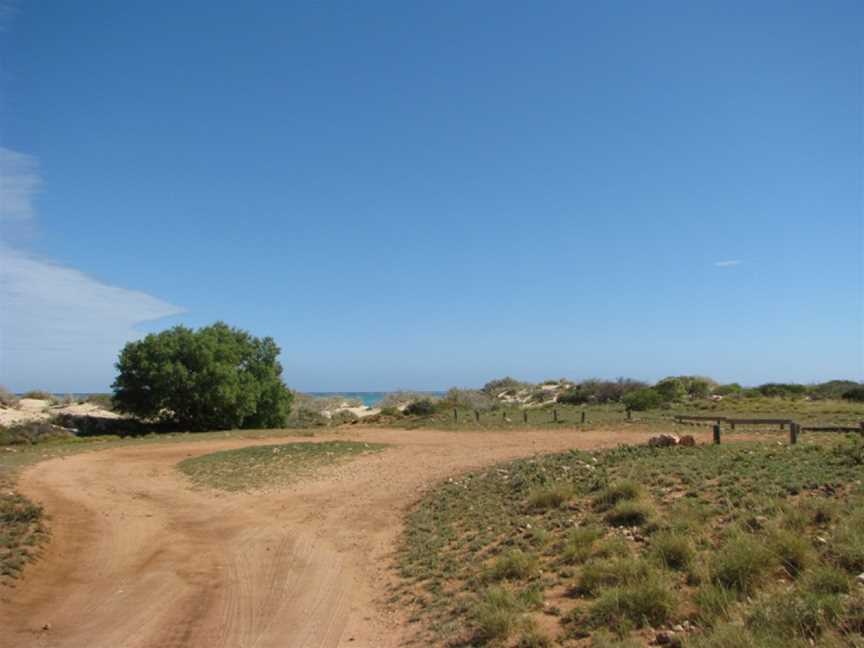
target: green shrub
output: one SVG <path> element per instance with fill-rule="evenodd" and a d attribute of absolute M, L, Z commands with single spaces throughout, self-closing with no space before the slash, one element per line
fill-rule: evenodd
<path fill-rule="evenodd" d="M 628 410 L 639 411 L 644 411 L 658 408 L 665 402 L 663 397 L 654 388 L 646 388 L 640 390 L 628 393 L 622 399 L 625 406 Z"/>
<path fill-rule="evenodd" d="M 360 421 L 360 417 L 351 411 L 343 410 L 331 414 L 330 423 L 335 426 L 356 423 Z"/>
<path fill-rule="evenodd" d="M 667 584 L 659 582 L 655 579 L 650 579 L 641 582 L 621 587 L 614 587 L 603 592 L 597 601 L 592 605 L 589 615 L 590 622 L 595 626 L 624 630 L 631 627 L 640 628 L 647 626 L 657 627 L 668 622 L 675 612 L 676 600 Z"/>
<path fill-rule="evenodd" d="M 694 555 L 694 550 L 692 544 L 688 538 L 682 535 L 668 532 L 655 535 L 652 540 L 651 547 L 652 554 L 666 567 L 675 570 L 681 570 L 686 569 L 690 565 Z"/>
<path fill-rule="evenodd" d="M 640 501 L 626 500 L 620 502 L 607 512 L 605 518 L 610 525 L 619 527 L 630 526 L 641 526 L 651 519 L 654 511 L 650 504 Z"/>
<path fill-rule="evenodd" d="M 15 407 L 18 403 L 18 398 L 4 386 L 0 386 L 0 405 L 7 407 Z"/>
<path fill-rule="evenodd" d="M 502 392 L 512 390 L 519 390 L 531 386 L 527 384 L 508 376 L 500 379 L 495 379 L 488 382 L 483 386 L 482 391 L 492 396 L 496 397 Z"/>
<path fill-rule="evenodd" d="M 710 564 L 711 581 L 727 589 L 743 594 L 751 594 L 764 578 L 768 571 L 773 568 L 772 554 L 764 545 L 749 535 L 742 533 L 737 533 L 729 537 L 723 547 L 717 550 Z"/>
<path fill-rule="evenodd" d="M 510 549 L 496 558 L 484 574 L 484 580 L 489 581 L 514 580 L 523 580 L 536 575 L 538 568 L 538 558 L 532 554 L 528 554 L 519 549 Z"/>
<path fill-rule="evenodd" d="M 482 390 L 470 389 L 450 388 L 440 402 L 440 407 L 452 409 L 458 408 L 481 411 L 486 411 L 492 409 L 499 402 L 497 398 Z"/>
<path fill-rule="evenodd" d="M 429 416 L 435 413 L 436 409 L 436 405 L 429 399 L 422 399 L 410 403 L 403 411 L 404 414 L 408 416 Z"/>
<path fill-rule="evenodd" d="M 737 383 L 730 383 L 728 384 L 720 385 L 714 388 L 713 393 L 717 395 L 726 396 L 739 395 L 743 390 L 742 386 Z"/>
<path fill-rule="evenodd" d="M 380 409 L 380 415 L 384 416 L 395 417 L 401 416 L 402 412 L 396 407 L 391 406 L 387 406 Z"/>
<path fill-rule="evenodd" d="M 21 396 L 22 399 L 29 399 L 46 400 L 53 401 L 55 397 L 51 393 L 44 390 L 30 390 Z"/>
<path fill-rule="evenodd" d="M 111 394 L 89 394 L 83 401 L 109 411 L 113 410 L 113 400 Z"/>
<path fill-rule="evenodd" d="M 39 421 L 31 421 L 23 423 L 18 423 L 8 427 L 0 426 L 0 445 L 27 445 L 50 442 L 51 441 L 72 440 L 76 438 L 72 431 L 67 428 Z"/>
<path fill-rule="evenodd" d="M 635 482 L 628 480 L 624 480 L 612 484 L 605 488 L 593 498 L 592 503 L 594 508 L 599 511 L 606 511 L 613 507 L 621 501 L 635 500 L 642 496 L 643 490 L 641 486 Z"/>
<path fill-rule="evenodd" d="M 676 402 L 684 399 L 687 394 L 687 388 L 684 381 L 679 378 L 671 377 L 658 382 L 653 389 L 659 396 L 662 402 Z"/>
<path fill-rule="evenodd" d="M 761 395 L 768 397 L 795 398 L 803 397 L 807 392 L 807 387 L 803 385 L 790 383 L 766 383 L 756 388 Z"/>
<path fill-rule="evenodd" d="M 129 413 L 141 418 L 170 422 L 183 429 L 194 430 L 245 428 L 273 428 L 285 425 L 294 396 L 281 381 L 282 368 L 277 359 L 281 350 L 271 338 L 257 338 L 244 331 L 220 323 L 194 330 L 180 326 L 125 344 L 116 366 L 119 373 L 113 385 L 115 406 L 119 411 Z"/>
<path fill-rule="evenodd" d="M 864 402 L 864 386 L 859 386 L 848 390 L 842 395 L 843 399 L 854 402 Z"/>

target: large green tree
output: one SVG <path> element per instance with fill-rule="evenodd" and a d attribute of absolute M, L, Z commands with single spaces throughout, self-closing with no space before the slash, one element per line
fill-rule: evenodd
<path fill-rule="evenodd" d="M 242 330 L 218 323 L 195 330 L 180 326 L 128 343 L 121 352 L 116 366 L 118 375 L 113 385 L 115 406 L 121 411 L 140 417 L 172 423 L 184 429 L 197 430 L 247 428 L 272 428 L 284 425 L 293 399 L 292 393 L 281 381 L 282 368 L 277 359 L 281 351 L 271 337 L 257 338 Z"/>

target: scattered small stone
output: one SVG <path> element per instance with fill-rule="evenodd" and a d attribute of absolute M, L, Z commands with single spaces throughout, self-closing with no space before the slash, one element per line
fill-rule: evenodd
<path fill-rule="evenodd" d="M 857 580 L 859 584 L 864 585 L 864 573 L 862 573 L 858 575 L 856 579 Z"/>
<path fill-rule="evenodd" d="M 695 438 L 691 435 L 685 435 L 680 437 L 678 445 L 689 447 L 694 447 L 696 444 Z"/>
<path fill-rule="evenodd" d="M 679 624 L 673 626 L 671 629 L 677 633 L 681 633 L 685 630 L 683 626 Z"/>
<path fill-rule="evenodd" d="M 42 630 L 45 631 L 50 631 L 52 626 L 51 625 L 50 623 L 46 623 L 42 626 Z"/>

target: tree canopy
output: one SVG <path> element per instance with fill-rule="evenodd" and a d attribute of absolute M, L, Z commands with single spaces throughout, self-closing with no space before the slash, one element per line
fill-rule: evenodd
<path fill-rule="evenodd" d="M 277 360 L 280 350 L 272 338 L 257 338 L 242 330 L 218 322 L 195 330 L 180 325 L 127 344 L 121 352 L 116 367 L 119 373 L 112 386 L 115 406 L 118 410 L 143 418 L 173 423 L 179 427 L 195 431 L 242 428 L 272 428 L 284 425 L 294 396 L 281 380 L 282 368 Z"/>

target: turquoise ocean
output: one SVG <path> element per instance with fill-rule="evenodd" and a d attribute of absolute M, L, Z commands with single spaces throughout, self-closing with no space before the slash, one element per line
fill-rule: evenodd
<path fill-rule="evenodd" d="M 308 395 L 318 397 L 343 397 L 347 399 L 356 399 L 362 401 L 365 406 L 369 407 L 373 407 L 382 400 L 390 392 L 362 391 L 356 391 L 354 392 L 347 391 L 343 392 L 306 392 Z M 431 396 L 439 396 L 445 393 L 442 391 L 422 392 L 427 393 Z"/>

